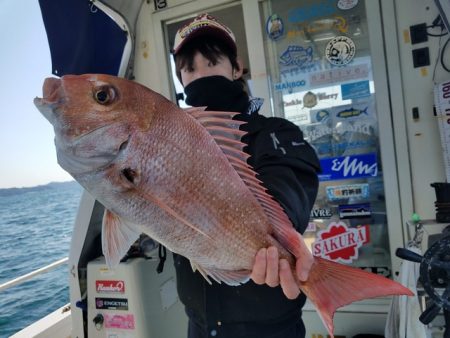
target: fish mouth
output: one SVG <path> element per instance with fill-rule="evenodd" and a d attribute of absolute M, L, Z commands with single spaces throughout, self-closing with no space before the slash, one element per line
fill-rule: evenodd
<path fill-rule="evenodd" d="M 43 85 L 43 98 L 36 97 L 34 100 L 34 104 L 45 117 L 51 122 L 53 121 L 53 115 L 54 113 L 64 101 L 64 91 L 62 87 L 62 83 L 61 79 L 55 78 L 46 78 Z"/>

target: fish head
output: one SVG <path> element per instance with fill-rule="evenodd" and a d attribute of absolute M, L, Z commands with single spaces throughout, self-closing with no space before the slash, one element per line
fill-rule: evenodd
<path fill-rule="evenodd" d="M 87 74 L 83 75 L 67 75 L 60 78 L 46 78 L 43 85 L 43 98 L 34 98 L 34 104 L 49 122 L 53 125 L 55 133 L 55 143 L 59 165 L 72 175 L 79 174 L 96 170 L 111 163 L 127 145 L 132 134 L 139 130 L 146 130 L 150 127 L 156 107 L 154 98 L 145 99 L 145 96 L 151 94 L 148 89 L 132 81 L 104 74 Z M 142 102 L 148 102 L 145 108 Z"/>

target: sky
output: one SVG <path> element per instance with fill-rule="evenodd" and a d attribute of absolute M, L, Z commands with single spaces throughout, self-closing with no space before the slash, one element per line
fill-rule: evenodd
<path fill-rule="evenodd" d="M 51 76 L 51 59 L 46 35 L 38 1 L 32 0 L 19 1 L 15 0 L 0 0 L 0 118 L 0 188 L 25 187 L 40 185 L 55 181 L 68 181 L 73 179 L 57 163 L 54 142 L 54 133 L 51 124 L 42 116 L 33 103 L 33 99 L 37 96 L 42 97 L 42 85 L 45 78 Z"/>

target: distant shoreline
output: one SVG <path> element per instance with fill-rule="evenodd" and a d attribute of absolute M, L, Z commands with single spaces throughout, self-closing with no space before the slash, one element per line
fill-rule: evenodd
<path fill-rule="evenodd" d="M 66 188 L 72 187 L 74 188 L 79 187 L 81 190 L 81 186 L 74 180 L 73 181 L 59 182 L 51 182 L 47 184 L 30 187 L 22 187 L 4 188 L 0 188 L 0 196 L 8 196 L 13 195 L 19 193 L 34 191 L 39 191 L 51 189 Z"/>

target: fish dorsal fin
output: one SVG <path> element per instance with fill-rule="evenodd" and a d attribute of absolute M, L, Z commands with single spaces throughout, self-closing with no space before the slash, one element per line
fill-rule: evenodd
<path fill-rule="evenodd" d="M 109 268 L 115 268 L 128 251 L 130 247 L 140 236 L 140 232 L 134 230 L 132 225 L 129 224 L 117 215 L 105 208 L 102 227 L 102 250 L 107 264 Z"/>
<path fill-rule="evenodd" d="M 289 229 L 293 229 L 292 223 L 278 202 L 276 202 L 263 186 L 261 181 L 257 179 L 254 169 L 246 162 L 250 155 L 244 152 L 243 148 L 247 145 L 239 140 L 246 132 L 239 130 L 238 127 L 246 122 L 231 119 L 238 113 L 228 112 L 221 112 L 200 110 L 190 112 L 191 116 L 195 118 L 212 136 L 240 177 L 259 202 L 273 227 L 275 236 L 292 252 L 294 248 L 289 246 L 290 242 Z"/>

